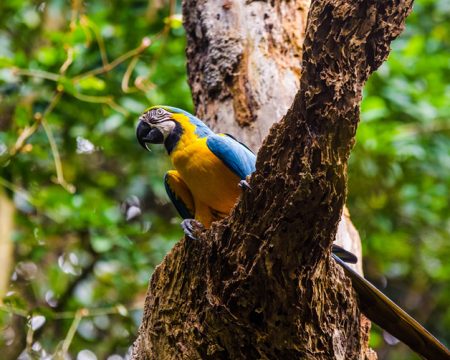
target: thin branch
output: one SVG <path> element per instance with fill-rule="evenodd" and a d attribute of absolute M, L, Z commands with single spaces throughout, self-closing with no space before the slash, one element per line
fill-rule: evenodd
<path fill-rule="evenodd" d="M 28 192 L 24 189 L 19 187 L 5 179 L 1 177 L 0 178 L 0 186 L 1 186 L 13 192 L 19 196 L 23 197 L 27 202 L 34 206 L 35 201 L 31 198 Z"/>
<path fill-rule="evenodd" d="M 144 304 L 140 302 L 128 307 L 121 304 L 109 307 L 97 308 L 84 308 L 80 309 L 76 311 L 69 311 L 57 312 L 50 314 L 53 319 L 61 320 L 74 319 L 76 316 L 79 310 L 83 310 L 83 317 L 93 317 L 105 315 L 117 315 L 126 316 L 130 312 L 138 310 L 143 310 Z M 0 304 L 0 311 L 15 315 L 24 318 L 28 318 L 31 312 L 32 311 L 28 311 L 8 305 Z"/>
<path fill-rule="evenodd" d="M 106 64 L 101 67 L 87 71 L 67 80 L 75 82 L 76 83 L 85 78 L 110 72 L 119 65 L 131 58 L 138 56 L 148 48 L 152 44 L 152 40 L 145 36 L 138 47 L 120 56 L 111 62 Z M 12 70 L 15 75 L 26 76 L 40 78 L 57 82 L 63 77 L 60 74 L 52 73 L 40 70 L 32 69 L 13 68 Z M 71 53 L 68 52 L 68 57 L 61 67 L 59 72 L 64 73 L 73 60 L 73 48 Z M 155 39 L 159 37 L 162 33 L 155 36 Z"/>
<path fill-rule="evenodd" d="M 61 79 L 61 75 L 37 69 L 24 69 L 13 67 L 12 70 L 13 74 L 15 75 L 32 77 L 44 79 L 57 82 Z"/>
<path fill-rule="evenodd" d="M 88 95 L 80 93 L 75 92 L 71 94 L 76 98 L 83 101 L 93 103 L 101 103 L 105 104 L 109 106 L 113 109 L 121 113 L 125 116 L 128 116 L 128 111 L 115 102 L 113 97 L 109 96 L 98 96 Z"/>
<path fill-rule="evenodd" d="M 69 67 L 72 63 L 74 58 L 74 51 L 73 47 L 69 46 L 67 46 L 67 57 L 65 61 L 59 70 L 61 75 L 64 75 Z"/>
<path fill-rule="evenodd" d="M 90 31 L 88 26 L 87 25 L 84 21 L 83 22 L 81 17 L 80 21 L 80 25 L 86 37 L 86 41 L 85 45 L 87 48 L 90 47 L 91 41 L 92 43 L 92 38 L 91 31 Z"/>
<path fill-rule="evenodd" d="M 76 189 L 75 189 L 74 185 L 67 183 L 64 177 L 63 171 L 62 164 L 58 148 L 54 137 L 50 127 L 45 119 L 42 119 L 41 123 L 46 134 L 49 142 L 54 160 L 57 177 L 57 183 L 59 184 L 66 190 L 70 193 L 74 193 Z"/>
<path fill-rule="evenodd" d="M 104 66 L 91 70 L 74 77 L 72 80 L 76 83 L 83 79 L 88 77 L 106 73 L 112 70 L 116 67 L 130 58 L 140 54 L 148 48 L 152 43 L 151 39 L 147 37 L 143 38 L 141 44 L 137 48 L 133 49 L 126 53 L 120 56 L 113 61 Z"/>
<path fill-rule="evenodd" d="M 59 101 L 61 97 L 63 92 L 57 90 L 54 94 L 49 104 L 45 110 L 43 114 L 39 113 L 39 112 L 34 115 L 35 123 L 30 127 L 25 128 L 20 135 L 15 144 L 13 148 L 10 152 L 10 158 L 14 156 L 23 149 L 24 146 L 27 139 L 33 135 L 37 130 L 42 122 L 53 110 Z"/>
<path fill-rule="evenodd" d="M 76 22 L 82 5 L 80 0 L 72 0 L 71 11 L 71 18 L 69 27 L 70 29 L 70 33 L 74 32 L 76 28 Z M 74 56 L 74 49 L 72 45 L 66 44 L 65 43 L 65 48 L 67 52 L 67 56 L 65 61 L 61 67 L 59 72 L 63 75 L 64 75 L 69 67 L 73 62 Z"/>
<path fill-rule="evenodd" d="M 155 87 L 155 84 L 150 81 L 151 80 L 144 78 L 146 77 L 139 76 L 135 79 L 134 83 L 135 87 L 140 90 L 140 91 L 145 92 Z"/>
<path fill-rule="evenodd" d="M 72 0 L 71 11 L 71 13 L 70 28 L 72 32 L 76 27 L 76 22 L 78 18 L 81 11 L 82 5 L 82 1 L 80 0 Z"/>
<path fill-rule="evenodd" d="M 103 65 L 103 66 L 107 66 L 109 63 L 107 56 L 106 48 L 104 42 L 103 38 L 100 33 L 98 28 L 94 22 L 90 20 L 88 16 L 84 15 L 82 15 L 80 19 L 80 24 L 85 30 L 90 31 L 89 30 L 93 32 L 99 47 L 99 50 Z"/>
<path fill-rule="evenodd" d="M 31 352 L 31 348 L 33 343 L 34 334 L 34 330 L 33 330 L 32 326 L 28 326 L 28 328 L 26 336 L 26 348 L 27 352 Z"/>
<path fill-rule="evenodd" d="M 132 73 L 140 57 L 136 56 L 134 57 L 133 57 L 128 66 L 126 70 L 122 79 L 121 86 L 122 91 L 125 93 L 131 93 L 129 92 L 139 90 L 135 88 L 133 89 L 129 87 L 129 81 Z"/>
<path fill-rule="evenodd" d="M 67 182 L 64 177 L 62 163 L 56 142 L 50 127 L 46 120 L 46 118 L 53 110 L 60 99 L 64 90 L 62 85 L 58 85 L 57 89 L 43 115 L 37 112 L 34 116 L 35 121 L 33 125 L 25 128 L 18 137 L 14 146 L 9 152 L 9 156 L 7 160 L 11 160 L 16 154 L 23 150 L 27 140 L 36 132 L 41 124 L 48 138 L 54 160 L 56 173 L 56 181 L 66 190 L 71 193 L 75 193 L 75 187 Z M 130 58 L 132 59 L 126 71 L 122 80 L 122 89 L 126 92 L 131 92 L 128 83 L 132 72 L 138 60 L 139 55 L 147 49 L 152 43 L 151 39 L 147 37 L 143 38 L 139 46 L 120 56 L 110 63 L 108 61 L 104 41 L 95 25 L 87 17 L 82 16 L 80 20 L 81 27 L 86 31 L 85 27 L 89 27 L 94 31 L 100 50 L 103 66 L 83 73 L 68 80 L 75 84 L 81 80 L 88 77 L 106 73 L 112 70 Z M 74 52 L 72 47 L 67 47 L 67 57 L 60 69 L 60 74 L 51 73 L 46 71 L 14 68 L 13 72 L 18 75 L 34 77 L 59 82 L 73 61 Z M 70 94 L 81 101 L 106 104 L 114 110 L 119 112 L 126 116 L 128 115 L 128 111 L 117 103 L 112 96 L 93 96 L 74 92 Z M 79 1 L 74 0 L 72 9 L 71 30 L 72 31 L 81 6 Z M 88 38 L 88 31 L 86 35 Z"/>
<path fill-rule="evenodd" d="M 79 309 L 76 313 L 68 332 L 62 344 L 61 351 L 62 354 L 62 358 L 66 358 L 65 357 L 68 352 L 70 345 L 72 342 L 74 336 L 82 319 L 86 314 L 86 309 Z"/>

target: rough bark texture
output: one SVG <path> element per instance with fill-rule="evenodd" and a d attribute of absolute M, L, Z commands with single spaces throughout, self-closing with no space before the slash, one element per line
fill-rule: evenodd
<path fill-rule="evenodd" d="M 278 1 L 271 2 L 236 0 L 213 1 L 201 0 L 185 0 L 183 6 L 183 15 L 188 41 L 187 51 L 189 80 L 198 116 L 206 121 L 216 131 L 226 130 L 239 135 L 240 139 L 255 151 L 258 150 L 273 123 L 282 117 L 292 103 L 299 86 L 302 49 L 310 0 Z"/>
<path fill-rule="evenodd" d="M 389 54 L 389 44 L 402 31 L 404 20 L 411 8 L 411 1 L 379 1 L 317 0 L 312 2 L 304 47 L 303 70 L 300 87 L 292 106 L 282 121 L 274 125 L 258 154 L 257 169 L 251 180 L 252 191 L 245 192 L 230 218 L 215 224 L 196 241 L 182 239 L 156 270 L 151 280 L 142 323 L 133 352 L 134 359 L 354 359 L 369 358 L 373 355 L 366 347 L 366 333 L 361 331 L 361 319 L 356 300 L 348 279 L 330 258 L 330 248 L 335 237 L 346 194 L 346 167 L 359 118 L 359 105 L 363 83 Z"/>
<path fill-rule="evenodd" d="M 301 62 L 302 49 L 310 0 L 261 2 L 241 0 L 227 1 L 186 0 L 183 4 L 183 15 L 188 41 L 187 51 L 189 80 L 198 117 L 206 122 L 217 132 L 229 133 L 237 137 L 256 152 L 260 147 L 271 126 L 285 114 L 291 105 L 300 86 Z M 356 255 L 360 261 L 352 267 L 362 275 L 362 250 L 359 235 L 351 221 L 346 209 L 338 228 L 336 243 L 342 246 Z"/>

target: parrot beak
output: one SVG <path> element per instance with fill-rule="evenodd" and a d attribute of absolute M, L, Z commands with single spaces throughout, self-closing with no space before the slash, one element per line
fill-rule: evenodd
<path fill-rule="evenodd" d="M 150 150 L 147 146 L 148 143 L 157 144 L 163 144 L 164 140 L 163 134 L 157 128 L 153 128 L 147 123 L 143 121 L 140 121 L 137 127 L 136 132 L 137 139 L 140 145 L 145 149 Z"/>

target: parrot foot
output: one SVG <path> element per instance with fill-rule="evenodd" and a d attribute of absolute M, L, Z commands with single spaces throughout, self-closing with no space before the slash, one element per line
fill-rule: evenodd
<path fill-rule="evenodd" d="M 243 179 L 245 180 L 241 180 L 238 185 L 241 189 L 245 191 L 246 190 L 252 190 L 251 186 L 250 185 L 247 181 L 247 180 Z"/>
<path fill-rule="evenodd" d="M 181 222 L 181 226 L 186 236 L 194 240 L 196 240 L 199 238 L 194 234 L 199 232 L 200 230 L 204 229 L 204 226 L 198 221 L 194 219 L 186 219 Z"/>

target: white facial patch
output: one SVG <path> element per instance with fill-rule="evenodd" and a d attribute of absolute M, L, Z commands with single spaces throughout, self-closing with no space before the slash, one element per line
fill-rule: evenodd
<path fill-rule="evenodd" d="M 165 141 L 167 138 L 174 129 L 176 125 L 174 121 L 168 120 L 155 124 L 151 124 L 151 125 L 153 128 L 157 128 L 163 135 Z"/>

